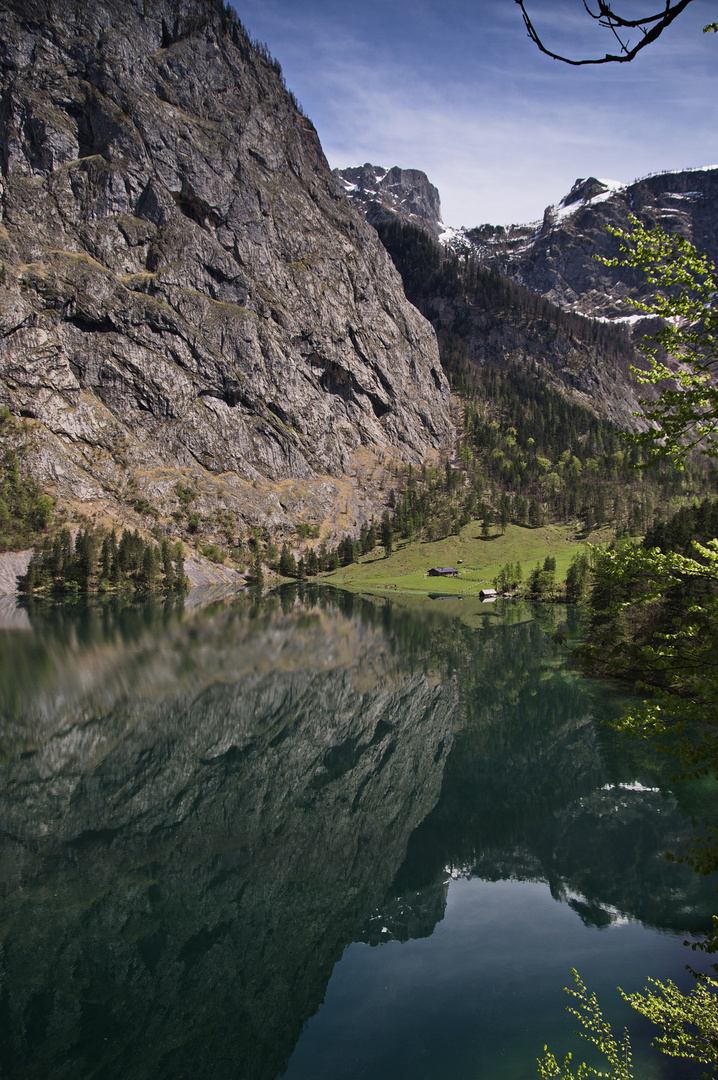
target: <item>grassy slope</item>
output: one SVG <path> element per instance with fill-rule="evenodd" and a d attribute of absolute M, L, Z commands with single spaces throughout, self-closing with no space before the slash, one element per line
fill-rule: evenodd
<path fill-rule="evenodd" d="M 564 581 L 568 567 L 575 553 L 584 549 L 584 542 L 576 539 L 574 531 L 566 525 L 550 525 L 535 529 L 509 525 L 503 535 L 481 538 L 481 522 L 472 521 L 459 534 L 436 542 L 414 542 L 401 544 L 389 558 L 385 559 L 380 548 L 360 561 L 324 576 L 324 580 L 342 587 L 365 589 L 376 588 L 390 588 L 427 593 L 431 592 L 477 594 L 483 586 L 493 586 L 493 580 L 507 562 L 521 562 L 524 580 L 539 561 L 550 555 L 556 557 L 556 582 Z M 453 566 L 461 572 L 458 578 L 429 578 L 424 575 L 433 566 Z M 596 532 L 590 539 L 596 543 L 606 538 Z"/>

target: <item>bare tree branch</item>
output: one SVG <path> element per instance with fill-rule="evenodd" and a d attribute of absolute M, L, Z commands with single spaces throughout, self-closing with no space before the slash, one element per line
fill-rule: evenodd
<path fill-rule="evenodd" d="M 583 5 L 588 15 L 602 27 L 610 30 L 621 48 L 618 54 L 607 53 L 603 57 L 576 59 L 564 56 L 551 50 L 543 43 L 526 9 L 526 0 L 514 0 L 520 7 L 528 35 L 542 53 L 562 62 L 575 66 L 613 62 L 622 63 L 629 62 L 643 49 L 655 41 L 677 16 L 681 14 L 692 0 L 666 0 L 664 7 L 657 13 L 636 19 L 627 18 L 615 12 L 608 0 L 596 0 L 596 11 L 592 8 L 587 0 L 583 0 Z M 627 36 L 618 32 L 632 30 L 639 30 L 642 35 L 637 44 L 631 46 Z"/>

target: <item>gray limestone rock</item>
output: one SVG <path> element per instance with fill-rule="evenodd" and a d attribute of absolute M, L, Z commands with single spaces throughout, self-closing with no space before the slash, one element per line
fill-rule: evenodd
<path fill-rule="evenodd" d="M 402 169 L 396 166 L 387 169 L 367 163 L 363 166 L 333 170 L 342 189 L 353 203 L 357 205 L 369 223 L 375 225 L 382 221 L 398 219 L 406 223 L 418 225 L 437 238 L 444 229 L 442 218 L 439 192 L 422 171 L 414 169 Z"/>
<path fill-rule="evenodd" d="M 286 524 L 303 512 L 285 507 L 285 489 L 313 520 L 330 519 L 349 505 L 348 528 L 380 506 L 380 486 L 367 463 L 418 462 L 450 444 L 449 393 L 431 328 L 404 298 L 400 280 L 373 231 L 340 194 L 313 128 L 285 87 L 278 64 L 251 43 L 236 16 L 215 0 L 103 0 L 10 0 L 0 14 L 2 190 L 0 194 L 0 402 L 34 423 L 35 465 L 42 478 L 64 499 L 121 501 L 129 475 L 161 503 L 182 472 L 204 487 L 209 505 L 229 507 L 247 520 Z"/>
<path fill-rule="evenodd" d="M 18 578 L 26 573 L 32 553 L 31 549 L 14 552 L 5 552 L 0 554 L 0 597 L 10 596 L 16 592 Z"/>

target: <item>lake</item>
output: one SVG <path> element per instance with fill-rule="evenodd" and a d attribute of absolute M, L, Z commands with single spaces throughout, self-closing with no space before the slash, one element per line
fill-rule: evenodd
<path fill-rule="evenodd" d="M 650 1048 L 651 1027 L 623 1004 L 615 989 L 642 990 L 649 975 L 691 986 L 684 966 L 700 957 L 682 944 L 707 933 L 717 884 L 668 859 L 718 817 L 715 785 L 671 782 L 671 763 L 604 727 L 626 696 L 611 686 L 578 676 L 559 637 L 579 633 L 577 611 L 557 606 L 389 596 L 372 599 L 316 587 L 289 587 L 261 601 L 242 596 L 189 607 L 177 602 L 41 605 L 0 613 L 0 738 L 2 835 L 0 857 L 0 1074 L 5 1078 L 155 1080 L 210 1077 L 238 1080 L 429 1080 L 529 1080 L 543 1046 L 586 1057 L 563 993 L 575 966 L 614 1024 L 631 1026 L 638 1078 L 669 1080 L 695 1075 Z"/>

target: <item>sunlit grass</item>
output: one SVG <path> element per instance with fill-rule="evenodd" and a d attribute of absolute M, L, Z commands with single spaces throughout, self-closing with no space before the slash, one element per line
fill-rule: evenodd
<path fill-rule="evenodd" d="M 577 538 L 575 530 L 566 525 L 551 525 L 533 529 L 508 524 L 505 533 L 482 539 L 480 522 L 472 521 L 458 535 L 434 542 L 402 542 L 389 558 L 384 558 L 381 546 L 357 562 L 325 576 L 325 580 L 340 586 L 365 589 L 372 588 L 389 588 L 428 593 L 437 592 L 444 594 L 477 594 L 482 587 L 491 587 L 504 564 L 520 562 L 525 580 L 538 562 L 542 563 L 547 555 L 556 558 L 556 582 L 564 581 L 570 563 L 576 552 L 585 550 L 585 540 Z M 431 567 L 455 567 L 459 572 L 459 578 L 435 578 L 425 576 Z M 607 539 L 609 534 L 593 533 L 590 539 L 593 544 Z"/>

